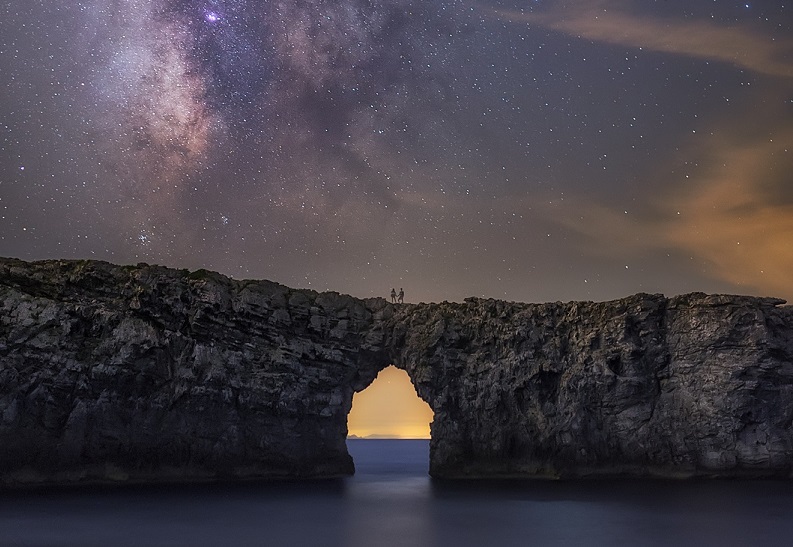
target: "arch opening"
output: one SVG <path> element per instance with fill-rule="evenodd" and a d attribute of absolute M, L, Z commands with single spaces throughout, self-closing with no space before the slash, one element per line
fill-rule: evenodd
<path fill-rule="evenodd" d="M 430 425 L 434 416 L 430 406 L 419 397 L 407 373 L 390 364 L 381 371 L 368 387 L 353 395 L 352 407 L 347 418 L 348 438 L 399 439 L 430 439 Z"/>

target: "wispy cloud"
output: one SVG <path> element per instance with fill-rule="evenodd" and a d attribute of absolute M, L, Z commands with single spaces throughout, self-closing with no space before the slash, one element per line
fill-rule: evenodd
<path fill-rule="evenodd" d="M 793 269 L 793 202 L 784 199 L 768 185 L 769 169 L 786 170 L 793 166 L 793 149 L 788 148 L 793 141 L 793 127 L 779 132 L 776 138 L 748 144 L 737 139 L 714 139 L 710 144 L 710 169 L 699 178 L 688 191 L 678 191 L 667 196 L 660 204 L 670 220 L 654 227 L 656 237 L 668 245 L 694 253 L 712 263 L 719 277 L 736 285 L 753 287 L 757 290 L 793 299 L 791 280 Z"/>
<path fill-rule="evenodd" d="M 674 252 L 678 255 L 690 256 L 709 265 L 707 275 L 713 279 L 733 285 L 738 292 L 751 292 L 780 297 L 793 301 L 791 277 L 793 270 L 793 197 L 783 188 L 785 175 L 793 168 L 793 128 L 780 124 L 767 132 L 775 137 L 749 139 L 742 134 L 739 121 L 733 121 L 729 128 L 721 128 L 706 140 L 686 143 L 687 156 L 700 158 L 701 170 L 683 185 L 676 181 L 658 185 L 665 189 L 647 202 L 644 214 L 628 215 L 609 207 L 589 202 L 569 200 L 566 211 L 557 211 L 554 217 L 559 224 L 581 235 L 587 243 L 587 254 L 627 257 L 639 254 Z"/>
<path fill-rule="evenodd" d="M 591 40 L 730 63 L 745 69 L 774 76 L 793 77 L 793 38 L 778 39 L 741 26 L 726 27 L 707 21 L 638 16 L 620 9 L 624 2 L 596 0 L 583 0 L 542 12 L 528 12 L 482 8 L 487 13 L 502 20 L 517 23 L 527 23 L 549 28 L 571 35 Z"/>
<path fill-rule="evenodd" d="M 692 257 L 708 266 L 706 276 L 734 286 L 736 291 L 768 294 L 793 300 L 793 192 L 785 188 L 793 163 L 793 129 L 789 122 L 789 110 L 780 110 L 786 91 L 780 87 L 773 92 L 756 97 L 751 110 L 724 121 L 711 121 L 711 131 L 701 131 L 680 141 L 679 152 L 699 166 L 686 180 L 657 180 L 658 175 L 644 173 L 656 182 L 657 193 L 647 198 L 642 212 L 625 213 L 612 207 L 570 197 L 563 208 L 552 211 L 534 210 L 580 236 L 586 243 L 585 255 L 627 258 L 641 254 L 668 253 Z M 543 27 L 583 39 L 731 64 L 742 69 L 787 79 L 793 77 L 793 39 L 762 35 L 750 26 L 722 26 L 706 20 L 674 19 L 634 14 L 627 0 L 582 0 L 558 4 L 554 8 L 523 12 L 482 8 L 487 14 L 500 20 Z"/>

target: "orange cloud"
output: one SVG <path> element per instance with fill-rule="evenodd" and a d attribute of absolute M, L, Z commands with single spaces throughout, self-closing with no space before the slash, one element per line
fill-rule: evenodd
<path fill-rule="evenodd" d="M 704 21 L 668 19 L 641 17 L 618 10 L 621 2 L 593 0 L 576 2 L 570 9 L 559 8 L 546 12 L 527 12 L 482 8 L 487 13 L 503 21 L 534 24 L 586 39 L 730 63 L 748 70 L 776 76 L 793 77 L 793 39 L 779 39 L 741 27 L 727 27 Z"/>
<path fill-rule="evenodd" d="M 661 242 L 696 254 L 713 264 L 719 277 L 735 285 L 752 287 L 757 291 L 793 300 L 793 201 L 782 200 L 768 185 L 768 171 L 776 165 L 786 169 L 793 163 L 793 152 L 787 145 L 793 144 L 793 129 L 788 129 L 781 138 L 747 145 L 736 140 L 715 139 L 710 143 L 711 169 L 697 180 L 690 188 L 667 196 L 660 206 L 670 220 L 655 226 L 656 235 Z"/>
<path fill-rule="evenodd" d="M 587 253 L 621 257 L 644 253 L 676 251 L 711 264 L 708 273 L 711 277 L 734 285 L 736 292 L 782 297 L 793 303 L 793 190 L 783 188 L 789 181 L 783 180 L 793 167 L 793 128 L 768 128 L 775 138 L 747 139 L 737 125 L 718 132 L 704 141 L 690 141 L 685 148 L 687 157 L 700 158 L 701 172 L 686 180 L 686 185 L 661 181 L 657 186 L 665 189 L 646 203 L 647 212 L 629 215 L 602 205 L 570 199 L 565 210 L 553 212 L 556 222 L 584 237 Z"/>

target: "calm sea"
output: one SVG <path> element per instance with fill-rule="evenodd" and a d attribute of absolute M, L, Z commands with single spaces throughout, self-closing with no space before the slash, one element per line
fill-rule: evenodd
<path fill-rule="evenodd" d="M 350 479 L 324 481 L 65 490 L 0 494 L 0 546 L 345 546 L 368 547 L 407 546 L 644 546 L 752 546 L 793 545 L 793 483 L 780 481 L 705 481 L 687 482 L 635 481 L 550 482 L 480 481 L 460 483 L 438 483 L 428 479 L 428 441 L 352 440 L 347 443 L 359 471 Z"/>

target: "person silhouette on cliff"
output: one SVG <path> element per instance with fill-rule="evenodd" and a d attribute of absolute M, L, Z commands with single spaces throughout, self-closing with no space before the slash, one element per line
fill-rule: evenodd
<path fill-rule="evenodd" d="M 391 291 L 390 295 L 391 297 L 392 303 L 396 303 L 396 298 L 397 294 L 394 288 L 392 288 Z"/>
<path fill-rule="evenodd" d="M 404 296 L 404 292 L 402 288 L 401 287 L 398 296 L 398 301 L 399 303 L 403 303 Z"/>

